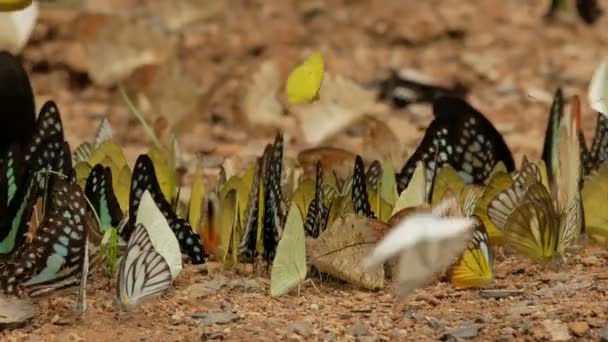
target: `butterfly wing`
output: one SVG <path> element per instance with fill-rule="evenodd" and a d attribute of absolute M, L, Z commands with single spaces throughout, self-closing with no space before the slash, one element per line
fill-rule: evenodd
<path fill-rule="evenodd" d="M 173 231 L 179 242 L 182 253 L 187 254 L 191 259 L 193 263 L 205 263 L 206 253 L 201 243 L 199 236 L 193 232 L 188 222 L 176 214 L 170 204 L 166 199 L 163 194 L 156 178 L 154 167 L 150 158 L 146 155 L 140 155 L 137 160 L 133 171 L 129 199 L 130 205 L 129 216 L 129 220 L 121 234 L 125 239 L 129 239 L 130 235 L 134 229 L 139 205 L 143 194 L 145 190 L 149 191 L 156 204 L 167 220 L 169 225 Z"/>
<path fill-rule="evenodd" d="M 263 230 L 264 253 L 266 261 L 271 261 L 274 257 L 276 247 L 281 235 L 283 219 L 283 211 L 281 206 L 282 200 L 281 180 L 283 149 L 283 138 L 281 134 L 277 134 L 275 141 L 271 148 L 265 154 L 264 191 Z"/>
<path fill-rule="evenodd" d="M 486 286 L 492 282 L 493 278 L 493 254 L 489 244 L 489 239 L 487 233 L 479 221 L 472 238 L 468 243 L 464 252 L 457 262 L 452 265 L 448 271 L 448 278 L 453 287 L 458 289 L 471 288 L 478 288 Z"/>
<path fill-rule="evenodd" d="M 463 178 L 468 183 L 482 184 L 499 161 L 503 162 L 509 172 L 514 170 L 514 162 L 510 151 L 499 132 L 482 114 L 462 99 L 447 97 L 442 97 L 435 101 L 433 105 L 434 119 L 427 129 L 421 143 L 414 153 L 406 163 L 397 177 L 400 192 L 406 187 L 418 161 L 423 161 L 427 169 L 427 181 L 431 182 L 434 169 L 449 163 Z"/>
<path fill-rule="evenodd" d="M 321 163 L 318 161 L 316 170 L 315 189 L 314 197 L 309 204 L 304 228 L 307 235 L 312 237 L 317 238 L 321 232 L 325 230 L 329 213 L 329 209 L 324 205 L 323 188 L 323 177 Z"/>
<path fill-rule="evenodd" d="M 91 203 L 95 211 L 99 217 L 101 233 L 104 233 L 108 228 L 112 227 L 117 228 L 123 216 L 123 215 L 113 190 L 111 169 L 100 164 L 96 164 L 93 168 L 87 179 L 85 190 L 85 194 Z"/>
<path fill-rule="evenodd" d="M 304 224 L 300 210 L 294 202 L 291 206 L 287 216 L 284 232 L 277 246 L 277 251 L 276 256 L 273 261 L 271 277 L 271 283 L 270 292 L 272 297 L 283 295 L 288 292 L 304 280 L 307 272 Z"/>
<path fill-rule="evenodd" d="M 604 209 L 605 204 L 608 200 L 608 163 L 603 163 L 597 170 L 593 171 L 585 180 L 582 191 L 582 197 L 586 232 L 590 238 L 600 245 L 608 245 L 608 211 Z"/>
<path fill-rule="evenodd" d="M 536 183 L 530 187 L 524 197 L 508 217 L 504 227 L 505 241 L 517 251 L 529 258 L 536 261 L 544 262 L 548 261 L 553 257 L 556 250 L 559 219 L 553 208 L 552 200 L 546 188 L 540 183 Z"/>
<path fill-rule="evenodd" d="M 358 215 L 370 217 L 374 217 L 374 214 L 371 208 L 370 202 L 368 196 L 365 173 L 365 171 L 362 158 L 358 155 L 355 160 L 352 185 L 351 191 L 351 195 L 353 206 L 354 212 Z"/>
<path fill-rule="evenodd" d="M 121 261 L 117 282 L 117 299 L 122 306 L 129 309 L 141 304 L 147 300 L 159 295 L 170 287 L 172 283 L 172 278 L 171 271 L 168 264 L 165 260 L 159 253 L 155 251 L 146 228 L 142 225 L 138 224 L 130 238 L 125 254 Z"/>

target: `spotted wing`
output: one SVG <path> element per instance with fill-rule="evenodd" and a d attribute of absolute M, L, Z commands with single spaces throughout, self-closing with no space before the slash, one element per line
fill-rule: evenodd
<path fill-rule="evenodd" d="M 274 144 L 270 148 L 265 151 L 264 190 L 263 236 L 264 252 L 265 259 L 272 262 L 276 251 L 276 247 L 280 239 L 284 217 L 282 206 L 281 207 L 282 200 L 281 179 L 283 151 L 283 138 L 281 134 L 277 134 Z"/>
<path fill-rule="evenodd" d="M 351 195 L 353 206 L 354 212 L 359 215 L 370 217 L 374 217 L 374 214 L 371 208 L 367 190 L 365 171 L 363 161 L 361 157 L 357 156 L 355 160 L 352 182 L 351 191 Z"/>
<path fill-rule="evenodd" d="M 514 170 L 514 162 L 510 151 L 499 132 L 482 114 L 462 99 L 446 97 L 442 97 L 434 102 L 433 109 L 435 117 L 427 129 L 422 141 L 416 150 L 403 167 L 397 176 L 399 191 L 405 189 L 415 169 L 416 163 L 420 161 L 425 163 L 428 185 L 433 181 L 430 177 L 435 169 L 449 163 L 463 178 L 468 183 L 483 184 L 499 161 L 503 162 L 509 172 Z"/>

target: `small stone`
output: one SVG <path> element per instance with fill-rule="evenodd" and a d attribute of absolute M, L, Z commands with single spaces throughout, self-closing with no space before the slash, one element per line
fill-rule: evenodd
<path fill-rule="evenodd" d="M 568 322 L 568 327 L 573 334 L 578 337 L 580 337 L 586 334 L 590 328 L 588 324 L 585 322 L 570 322 L 569 324 Z"/>
<path fill-rule="evenodd" d="M 581 259 L 581 263 L 585 266 L 589 267 L 590 266 L 595 266 L 599 264 L 600 263 L 600 259 L 596 256 L 593 255 L 589 256 L 588 256 Z"/>
<path fill-rule="evenodd" d="M 181 315 L 176 313 L 171 316 L 170 323 L 173 325 L 178 325 L 182 322 L 183 318 L 183 316 Z"/>
<path fill-rule="evenodd" d="M 325 342 L 332 342 L 336 341 L 336 337 L 334 333 L 332 332 L 327 332 L 323 337 L 322 341 Z"/>
<path fill-rule="evenodd" d="M 444 341 L 454 339 L 465 338 L 472 338 L 476 336 L 482 326 L 478 325 L 473 325 L 475 326 L 470 326 L 462 327 L 450 330 L 444 333 L 440 336 L 440 340 Z"/>
<path fill-rule="evenodd" d="M 201 340 L 223 340 L 224 338 L 224 334 L 220 332 L 212 332 L 208 333 L 203 333 L 201 337 Z"/>
<path fill-rule="evenodd" d="M 571 337 L 569 333 L 568 328 L 565 324 L 558 320 L 546 320 L 542 322 L 544 327 L 551 337 L 551 341 L 567 341 L 571 339 Z"/>
<path fill-rule="evenodd" d="M 603 342 L 608 342 L 608 326 L 604 326 L 604 327 L 600 329 L 599 334 L 600 340 L 598 341 Z"/>
<path fill-rule="evenodd" d="M 496 298 L 494 299 L 511 297 L 520 296 L 524 294 L 524 291 L 520 290 L 519 290 L 494 289 L 496 290 L 484 290 L 480 292 L 480 296 L 483 298 Z"/>
<path fill-rule="evenodd" d="M 255 279 L 244 278 L 242 279 L 237 279 L 233 280 L 230 284 L 230 287 L 240 290 L 244 292 L 252 293 L 257 292 L 264 292 L 264 287 L 260 282 Z"/>
<path fill-rule="evenodd" d="M 433 293 L 433 296 L 438 299 L 443 299 L 447 297 L 447 292 L 444 290 L 440 290 Z"/>
<path fill-rule="evenodd" d="M 416 300 L 419 301 L 423 301 L 433 306 L 436 306 L 440 304 L 442 302 L 436 298 L 432 296 L 427 294 L 421 293 L 416 296 Z"/>
<path fill-rule="evenodd" d="M 217 278 L 206 282 L 202 283 L 203 286 L 211 290 L 217 291 L 223 287 L 228 285 L 228 280 L 224 278 Z"/>
<path fill-rule="evenodd" d="M 310 337 L 308 336 L 312 335 L 313 329 L 313 327 L 311 323 L 306 321 L 302 321 L 298 322 L 294 322 L 289 324 L 287 328 L 288 332 L 297 334 L 305 338 Z"/>
<path fill-rule="evenodd" d="M 356 321 L 348 330 L 349 333 L 356 337 L 367 336 L 372 336 L 372 335 L 367 326 L 363 323 L 359 321 Z"/>
<path fill-rule="evenodd" d="M 319 305 L 315 303 L 313 303 L 310 305 L 310 309 L 313 310 L 319 310 Z"/>
<path fill-rule="evenodd" d="M 515 330 L 511 327 L 506 327 L 501 330 L 501 331 L 503 335 L 508 336 L 510 335 L 511 337 L 514 333 L 515 335 Z"/>
<path fill-rule="evenodd" d="M 196 319 L 200 319 L 202 324 L 206 325 L 221 324 L 227 324 L 235 322 L 240 320 L 240 315 L 229 312 L 222 312 L 218 313 L 196 313 L 191 315 L 191 317 Z"/>

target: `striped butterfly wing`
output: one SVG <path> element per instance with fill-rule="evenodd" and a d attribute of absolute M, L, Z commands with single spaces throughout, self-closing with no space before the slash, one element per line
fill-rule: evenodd
<path fill-rule="evenodd" d="M 354 212 L 358 215 L 370 217 L 375 217 L 371 207 L 368 195 L 366 181 L 365 171 L 363 161 L 361 157 L 357 156 L 355 160 L 353 174 L 351 191 L 351 195 Z"/>
<path fill-rule="evenodd" d="M 109 227 L 118 227 L 123 215 L 112 186 L 112 176 L 111 169 L 100 164 L 96 164 L 91 171 L 87 179 L 85 187 L 85 194 L 99 218 L 101 224 L 100 228 L 102 235 Z"/>
<path fill-rule="evenodd" d="M 2 269 L 2 291 L 8 294 L 15 294 L 21 290 L 32 297 L 39 296 L 78 285 L 81 280 L 81 276 L 84 265 L 86 242 L 88 238 L 89 220 L 86 215 L 86 202 L 83 194 L 78 185 L 58 178 L 52 180 L 47 212 L 37 230 L 32 243 L 26 246 L 13 256 L 13 262 Z"/>
<path fill-rule="evenodd" d="M 306 220 L 304 226 L 306 234 L 314 238 L 317 238 L 321 232 L 325 230 L 327 223 L 329 213 L 329 209 L 324 205 L 323 186 L 323 180 L 322 167 L 320 162 L 318 162 L 316 168 L 315 191 L 314 197 L 308 207 Z"/>
<path fill-rule="evenodd" d="M 434 119 L 427 129 L 421 143 L 397 176 L 399 191 L 405 189 L 415 169 L 417 162 L 421 161 L 425 163 L 428 184 L 432 183 L 433 170 L 439 168 L 448 163 L 462 176 L 466 183 L 483 184 L 499 161 L 503 162 L 509 172 L 513 171 L 515 167 L 511 153 L 502 136 L 485 116 L 462 99 L 447 97 L 442 97 L 435 101 L 433 105 Z"/>
<path fill-rule="evenodd" d="M 561 89 L 559 87 L 556 91 L 550 110 L 549 117 L 545 133 L 542 155 L 542 158 L 547 168 L 550 183 L 554 183 L 555 174 L 558 163 L 558 152 L 559 130 L 560 123 L 564 112 L 564 101 Z"/>
<path fill-rule="evenodd" d="M 283 139 L 282 134 L 278 133 L 272 146 L 265 151 L 264 190 L 263 236 L 264 254 L 266 261 L 270 263 L 274 258 L 276 247 L 281 236 L 284 217 L 282 206 L 282 200 L 281 179 L 283 159 Z"/>
<path fill-rule="evenodd" d="M 145 190 L 149 191 L 158 207 L 166 218 L 168 223 L 178 240 L 182 253 L 187 255 L 196 264 L 204 263 L 207 254 L 201 242 L 199 235 L 194 233 L 190 225 L 187 221 L 176 214 L 171 205 L 164 196 L 159 185 L 152 160 L 147 155 L 143 154 L 137 158 L 133 172 L 129 197 L 129 217 L 127 225 L 121 232 L 121 236 L 127 241 L 135 227 L 135 221 L 137 216 L 138 208 Z"/>
<path fill-rule="evenodd" d="M 595 133 L 591 147 L 590 156 L 591 162 L 591 166 L 589 170 L 597 169 L 599 165 L 608 159 L 608 117 L 600 113 L 597 113 L 597 120 Z"/>
<path fill-rule="evenodd" d="M 244 232 L 239 247 L 239 256 L 246 261 L 252 261 L 257 255 L 257 251 L 256 249 L 259 223 L 260 203 L 260 189 L 261 183 L 263 162 L 262 158 L 257 158 L 255 166 L 254 175 L 245 214 Z"/>
<path fill-rule="evenodd" d="M 542 183 L 536 183 L 530 187 L 521 202 L 508 218 L 504 228 L 505 238 L 508 244 L 510 245 L 517 251 L 529 258 L 536 261 L 545 262 L 551 260 L 557 247 L 559 218 L 554 210 L 551 197 L 546 188 Z"/>
<path fill-rule="evenodd" d="M 159 295 L 170 287 L 172 283 L 171 271 L 167 262 L 160 254 L 155 251 L 147 231 L 143 225 L 138 224 L 131 235 L 128 244 L 125 254 L 122 259 L 120 265 L 117 282 L 117 297 L 118 301 L 123 307 L 132 308 L 143 303 L 147 300 Z"/>
<path fill-rule="evenodd" d="M 369 166 L 367 171 L 366 174 L 366 179 L 372 190 L 376 192 L 378 191 L 378 187 L 383 171 L 382 165 L 379 160 L 374 160 Z"/>
<path fill-rule="evenodd" d="M 478 224 L 473 234 L 472 239 L 468 242 L 467 247 L 462 255 L 457 262 L 450 267 L 447 275 L 449 280 L 453 287 L 458 289 L 471 288 L 479 288 L 489 285 L 493 279 L 493 265 L 494 259 L 491 247 L 490 248 L 488 235 L 482 223 L 478 220 Z"/>

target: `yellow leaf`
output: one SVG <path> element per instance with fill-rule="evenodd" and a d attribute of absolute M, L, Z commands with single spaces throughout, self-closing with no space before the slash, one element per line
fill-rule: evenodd
<path fill-rule="evenodd" d="M 295 68 L 290 74 L 287 80 L 287 92 L 288 100 L 291 104 L 296 103 L 312 102 L 317 96 L 319 92 L 323 78 L 324 70 L 324 63 L 322 54 L 318 52 L 308 57 L 303 63 Z"/>

